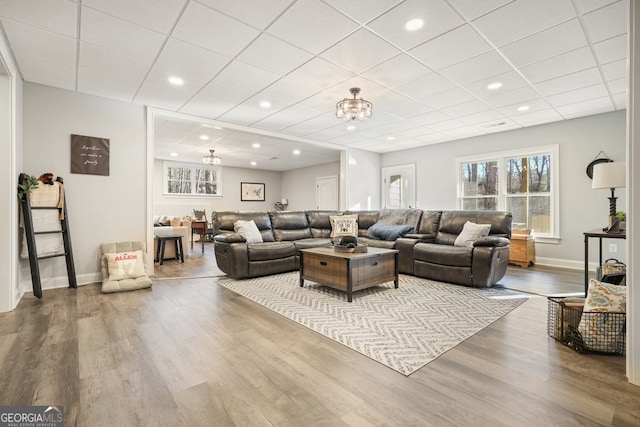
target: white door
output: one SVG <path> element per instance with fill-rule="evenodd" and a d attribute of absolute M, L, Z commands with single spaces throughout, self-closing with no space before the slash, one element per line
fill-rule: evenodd
<path fill-rule="evenodd" d="M 338 198 L 338 176 L 329 176 L 327 177 L 320 177 L 316 178 L 316 209 L 321 210 L 338 210 L 339 203 Z"/>
<path fill-rule="evenodd" d="M 382 168 L 382 195 L 383 207 L 388 209 L 407 208 L 416 208 L 415 193 L 415 164 L 397 166 Z"/>

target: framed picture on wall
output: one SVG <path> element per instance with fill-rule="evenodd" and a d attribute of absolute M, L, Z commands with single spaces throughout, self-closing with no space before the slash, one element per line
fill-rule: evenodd
<path fill-rule="evenodd" d="M 265 201 L 265 183 L 257 183 L 241 182 L 241 201 Z"/>

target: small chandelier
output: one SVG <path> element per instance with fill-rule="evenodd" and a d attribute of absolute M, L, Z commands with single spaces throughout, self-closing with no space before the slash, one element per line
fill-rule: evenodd
<path fill-rule="evenodd" d="M 358 120 L 363 121 L 369 119 L 372 114 L 372 103 L 361 98 L 357 99 L 356 97 L 360 92 L 360 88 L 351 88 L 349 92 L 353 95 L 353 99 L 346 98 L 336 104 L 336 116 L 347 121 L 358 119 Z"/>
<path fill-rule="evenodd" d="M 216 151 L 212 149 L 210 149 L 210 154 L 203 156 L 203 163 L 211 165 L 217 165 L 221 164 L 221 158 L 213 153 Z"/>

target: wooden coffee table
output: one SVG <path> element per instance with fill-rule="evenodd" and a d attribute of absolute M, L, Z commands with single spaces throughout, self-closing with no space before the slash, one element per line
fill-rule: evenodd
<path fill-rule="evenodd" d="M 398 289 L 398 250 L 369 247 L 367 253 L 348 253 L 336 252 L 333 247 L 318 247 L 320 248 L 304 249 L 300 250 L 300 287 L 304 286 L 304 280 L 308 280 L 347 292 L 348 302 L 352 302 L 352 292 L 391 281 Z"/>

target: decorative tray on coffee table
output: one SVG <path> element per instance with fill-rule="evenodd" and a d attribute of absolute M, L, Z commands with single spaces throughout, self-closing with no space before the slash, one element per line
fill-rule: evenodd
<path fill-rule="evenodd" d="M 366 253 L 367 251 L 367 245 L 345 246 L 336 244 L 334 247 L 335 252 L 346 253 Z"/>

